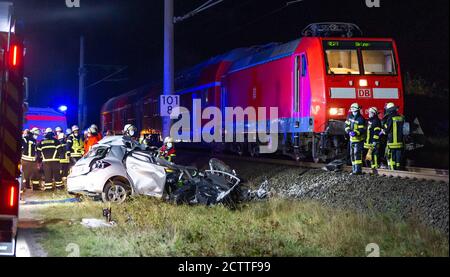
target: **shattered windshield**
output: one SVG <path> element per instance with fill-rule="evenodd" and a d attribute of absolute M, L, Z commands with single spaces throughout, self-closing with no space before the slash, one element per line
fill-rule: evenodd
<path fill-rule="evenodd" d="M 98 158 L 102 158 L 106 157 L 106 156 L 109 152 L 110 151 L 110 147 L 104 146 L 99 146 L 101 147 L 96 147 L 90 150 L 86 156 L 86 158 L 94 158 L 94 157 Z"/>

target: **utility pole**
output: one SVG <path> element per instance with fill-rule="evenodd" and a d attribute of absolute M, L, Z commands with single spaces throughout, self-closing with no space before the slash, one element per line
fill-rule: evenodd
<path fill-rule="evenodd" d="M 163 95 L 174 95 L 174 0 L 164 0 L 164 65 L 164 82 Z M 163 128 L 162 132 L 164 138 L 170 135 L 171 120 L 170 117 L 163 117 Z"/>
<path fill-rule="evenodd" d="M 78 117 L 78 124 L 81 129 L 85 127 L 85 121 L 87 113 L 85 102 L 85 78 L 86 74 L 85 65 L 85 57 L 84 38 L 82 35 L 80 38 L 80 57 L 79 78 L 79 96 Z"/>
<path fill-rule="evenodd" d="M 174 27 L 175 23 L 179 23 L 192 17 L 214 6 L 223 2 L 225 0 L 208 0 L 203 4 L 194 10 L 183 16 L 179 17 L 174 17 L 174 0 L 164 0 L 164 80 L 163 95 L 173 95 L 175 90 L 174 83 Z M 162 117 L 163 128 L 162 133 L 163 137 L 166 137 L 170 135 L 171 121 L 170 117 Z"/>

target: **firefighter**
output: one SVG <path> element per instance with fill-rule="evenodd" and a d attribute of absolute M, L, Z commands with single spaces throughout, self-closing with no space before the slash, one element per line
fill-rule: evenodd
<path fill-rule="evenodd" d="M 176 156 L 176 151 L 174 146 L 174 142 L 173 138 L 169 137 L 166 137 L 164 141 L 164 145 L 160 148 L 158 153 L 158 157 L 166 160 L 169 162 L 174 163 L 174 159 Z M 178 189 L 179 176 L 175 171 L 169 168 L 166 168 L 166 181 L 165 192 L 169 195 Z"/>
<path fill-rule="evenodd" d="M 128 124 L 124 126 L 123 133 L 123 140 L 125 144 L 128 149 L 133 149 L 137 147 L 140 147 L 140 145 L 138 141 L 138 132 L 137 128 L 133 125 L 132 124 Z"/>
<path fill-rule="evenodd" d="M 61 151 L 63 152 L 62 156 L 60 160 L 61 171 L 61 175 L 63 183 L 66 182 L 67 178 L 69 174 L 70 162 L 70 152 L 68 148 L 67 147 L 67 139 L 64 133 L 60 133 L 58 137 L 58 141 L 60 142 L 61 146 Z"/>
<path fill-rule="evenodd" d="M 97 125 L 93 124 L 92 124 L 90 128 L 93 128 L 91 129 L 96 130 L 96 136 L 99 142 L 100 141 L 104 138 L 103 137 L 102 135 L 99 131 L 99 129 Z"/>
<path fill-rule="evenodd" d="M 60 172 L 61 168 L 60 164 L 60 160 L 63 155 L 62 146 L 57 139 L 54 138 L 55 134 L 51 128 L 47 128 L 45 132 L 45 136 L 43 140 L 38 144 L 37 152 L 42 161 L 45 179 L 45 184 L 42 190 L 52 190 L 54 184 L 58 188 L 62 188 L 63 186 L 62 178 Z"/>
<path fill-rule="evenodd" d="M 22 138 L 25 138 L 29 136 L 30 134 L 30 130 L 29 129 L 25 129 L 22 134 Z"/>
<path fill-rule="evenodd" d="M 84 155 L 84 143 L 82 138 L 80 134 L 80 130 L 78 126 L 74 125 L 72 128 L 72 134 L 67 138 L 66 145 L 67 150 L 70 152 L 70 158 L 71 164 L 72 166 L 81 159 Z"/>
<path fill-rule="evenodd" d="M 33 128 L 28 134 L 27 136 L 22 139 L 22 155 L 21 159 L 22 171 L 22 178 L 23 184 L 22 186 L 23 190 L 28 189 L 33 189 L 40 186 L 40 176 L 38 164 L 37 147 L 38 144 L 37 139 L 40 134 L 39 129 Z"/>
<path fill-rule="evenodd" d="M 59 135 L 63 133 L 63 129 L 60 127 L 56 127 L 55 130 L 55 138 L 59 140 Z"/>
<path fill-rule="evenodd" d="M 403 129 L 405 120 L 403 116 L 399 113 L 398 109 L 393 102 L 386 105 L 386 111 L 383 128 L 382 130 L 382 134 L 387 136 L 387 155 L 388 165 L 391 170 L 400 170 L 402 166 L 402 157 L 404 146 Z"/>
<path fill-rule="evenodd" d="M 170 137 L 166 137 L 164 141 L 164 144 L 161 149 L 160 147 L 159 153 L 159 157 L 163 158 L 168 161 L 172 163 L 174 163 L 174 159 L 176 156 L 176 152 L 174 144 L 174 139 Z"/>
<path fill-rule="evenodd" d="M 369 118 L 367 122 L 367 133 L 366 140 L 364 146 L 365 151 L 366 150 L 366 159 L 370 164 L 371 169 L 379 169 L 379 151 L 380 149 L 379 145 L 380 137 L 380 133 L 382 130 L 382 126 L 378 110 L 375 106 L 369 109 Z"/>
<path fill-rule="evenodd" d="M 99 135 L 98 133 L 98 129 L 95 128 L 95 127 L 91 127 L 88 129 L 88 133 L 87 138 L 84 143 L 84 147 L 85 155 L 91 150 L 94 145 L 99 144 L 97 143 L 101 140 Z"/>
<path fill-rule="evenodd" d="M 350 153 L 352 164 L 352 175 L 358 175 L 362 174 L 363 157 L 364 139 L 366 133 L 365 120 L 361 114 L 361 107 L 356 103 L 352 104 L 350 109 L 350 113 L 345 123 L 346 126 L 345 131 L 350 137 Z"/>

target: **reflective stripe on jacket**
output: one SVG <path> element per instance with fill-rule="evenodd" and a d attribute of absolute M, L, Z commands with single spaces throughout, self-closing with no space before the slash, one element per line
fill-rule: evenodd
<path fill-rule="evenodd" d="M 59 142 L 59 141 L 53 138 L 46 138 L 38 144 L 37 150 L 38 154 L 42 159 L 43 162 L 51 162 L 55 161 L 59 162 L 62 156 L 62 146 Z"/>
<path fill-rule="evenodd" d="M 382 130 L 382 125 L 380 120 L 377 115 L 375 117 L 368 120 L 367 125 L 367 134 L 365 143 L 364 147 L 367 149 L 372 149 L 374 143 L 378 143 L 380 138 L 380 133 Z"/>
<path fill-rule="evenodd" d="M 357 135 L 354 137 L 350 137 L 350 141 L 353 142 L 363 142 L 365 137 L 366 131 L 366 124 L 365 119 L 361 116 L 363 115 L 359 114 L 355 116 L 352 114 L 350 114 L 345 123 L 346 126 L 345 131 L 347 134 L 353 131 Z"/>
<path fill-rule="evenodd" d="M 35 162 L 37 159 L 37 142 L 34 138 L 30 137 L 26 137 L 22 139 L 22 154 L 21 158 L 26 161 Z"/>
<path fill-rule="evenodd" d="M 66 147 L 69 152 L 70 152 L 70 156 L 76 158 L 80 158 L 84 156 L 84 143 L 82 138 L 80 137 L 82 136 L 76 136 L 73 134 L 72 134 L 67 138 Z"/>
<path fill-rule="evenodd" d="M 404 148 L 404 138 L 403 133 L 404 121 L 405 121 L 403 116 L 399 115 L 396 113 L 393 114 L 388 116 L 385 123 L 384 128 L 384 132 L 387 136 L 388 140 L 387 141 L 387 146 L 391 149 L 400 149 Z"/>

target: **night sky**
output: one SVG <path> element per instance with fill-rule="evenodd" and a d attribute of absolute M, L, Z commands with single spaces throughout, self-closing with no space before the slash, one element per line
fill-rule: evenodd
<path fill-rule="evenodd" d="M 89 108 L 89 122 L 99 123 L 99 111 L 102 104 L 112 97 L 152 81 L 161 81 L 163 65 L 163 0 L 81 0 L 81 8 L 67 9 L 64 0 L 12 0 L 16 6 L 16 12 L 20 20 L 20 27 L 26 40 L 27 51 L 26 62 L 26 74 L 31 80 L 30 106 L 57 107 L 63 103 L 69 106 L 69 123 L 73 124 L 76 117 L 78 86 L 79 36 L 84 35 L 86 39 L 86 64 L 94 64 L 128 66 L 128 70 L 117 77 L 120 82 L 106 83 L 90 88 L 87 92 Z M 177 70 L 196 64 L 212 56 L 223 53 L 234 48 L 274 42 L 285 42 L 298 38 L 303 28 L 310 23 L 329 21 L 353 22 L 360 26 L 367 37 L 391 37 L 397 40 L 403 73 L 409 72 L 416 76 L 421 76 L 430 82 L 437 82 L 441 87 L 448 88 L 449 44 L 448 16 L 449 0 L 381 0 L 382 8 L 367 8 L 364 0 L 309 0 L 281 9 L 289 0 L 225 0 L 223 3 L 197 16 L 175 26 L 175 54 Z M 194 9 L 207 0 L 175 0 L 175 15 L 180 16 Z M 115 68 L 99 67 L 89 67 L 87 86 L 112 72 Z"/>

